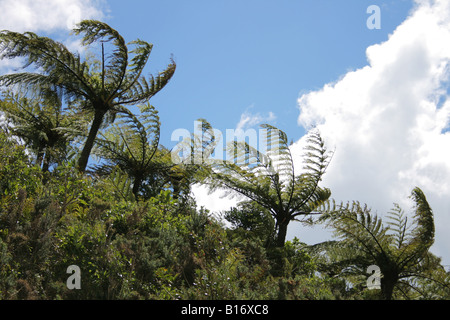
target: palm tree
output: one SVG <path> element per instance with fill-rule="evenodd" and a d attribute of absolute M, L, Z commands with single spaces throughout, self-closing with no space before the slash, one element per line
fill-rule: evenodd
<path fill-rule="evenodd" d="M 153 46 L 143 40 L 136 40 L 126 44 L 124 38 L 115 30 L 105 23 L 92 20 L 86 20 L 79 23 L 73 30 L 75 35 L 83 35 L 81 44 L 88 47 L 94 43 L 100 43 L 99 52 L 101 48 L 98 69 L 95 63 L 90 63 L 86 60 L 82 61 L 80 54 L 70 52 L 66 46 L 47 37 L 42 37 L 30 32 L 20 33 L 9 31 L 0 31 L 0 58 L 25 58 L 24 68 L 32 66 L 39 68 L 40 73 L 24 72 L 0 76 L 0 85 L 10 86 L 18 84 L 38 89 L 47 88 L 55 86 L 63 93 L 68 104 L 79 101 L 82 109 L 90 113 L 93 119 L 88 135 L 78 161 L 78 168 L 81 172 L 85 171 L 98 132 L 102 125 L 113 122 L 117 113 L 125 112 L 125 105 L 133 105 L 146 102 L 166 85 L 175 72 L 176 65 L 172 60 L 166 69 L 155 77 L 151 75 L 149 81 L 141 74 L 148 60 Z M 111 49 L 108 55 L 105 51 L 105 45 L 109 45 Z M 127 46 L 134 46 L 131 51 Z"/>
<path fill-rule="evenodd" d="M 313 246 L 317 252 L 325 251 L 325 256 L 332 260 L 324 263 L 324 267 L 330 272 L 350 276 L 357 275 L 367 277 L 367 268 L 372 265 L 378 266 L 381 272 L 381 297 L 388 300 L 392 299 L 395 289 L 407 297 L 408 288 L 417 291 L 421 290 L 415 284 L 417 279 L 433 280 L 429 271 L 436 269 L 440 260 L 428 252 L 434 241 L 434 224 L 433 213 L 424 194 L 418 187 L 412 190 L 411 198 L 415 201 L 414 226 L 408 224 L 408 220 L 401 208 L 396 204 L 388 216 L 389 221 L 387 226 L 383 226 L 382 219 L 372 214 L 367 206 L 361 206 L 358 202 L 337 208 L 333 207 L 326 212 L 322 218 L 334 230 L 335 234 L 342 241 L 330 241 Z"/>
<path fill-rule="evenodd" d="M 299 174 L 295 171 L 293 159 L 286 134 L 282 131 L 270 125 L 261 125 L 267 131 L 267 142 L 270 147 L 266 153 L 262 153 L 245 142 L 232 142 L 227 150 L 232 160 L 213 161 L 210 177 L 206 180 L 212 191 L 225 188 L 245 197 L 269 211 L 276 223 L 274 234 L 276 232 L 275 247 L 283 247 L 285 242 L 289 223 L 301 216 L 306 217 L 314 214 L 316 209 L 326 202 L 331 194 L 329 189 L 319 187 L 319 183 L 329 163 L 330 155 L 327 151 L 323 141 L 317 131 L 312 131 L 308 134 L 306 151 L 304 160 L 305 165 L 303 172 Z"/>

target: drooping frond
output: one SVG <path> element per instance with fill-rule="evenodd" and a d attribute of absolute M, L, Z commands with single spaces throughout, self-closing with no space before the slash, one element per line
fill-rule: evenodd
<path fill-rule="evenodd" d="M 354 246 L 350 246 L 341 242 L 341 241 L 331 240 L 319 243 L 307 247 L 306 251 L 313 256 L 318 266 L 319 270 L 332 276 L 338 275 L 343 275 L 347 276 L 356 275 L 361 272 L 364 267 L 372 264 L 373 260 L 366 258 L 362 253 L 358 251 L 358 247 Z"/>
<path fill-rule="evenodd" d="M 119 121 L 110 127 L 103 133 L 101 133 L 94 151 L 95 155 L 102 160 L 100 164 L 94 167 L 96 173 L 102 175 L 109 175 L 115 168 L 119 168 L 126 173 L 133 182 L 133 193 L 137 196 L 147 197 L 148 194 L 161 187 L 168 181 L 166 175 L 172 165 L 166 160 L 169 152 L 162 149 L 159 144 L 160 138 L 160 123 L 157 110 L 149 104 L 139 106 L 140 114 L 136 115 L 126 109 L 118 115 Z"/>
<path fill-rule="evenodd" d="M 336 236 L 350 246 L 356 246 L 359 248 L 369 256 L 373 257 L 375 262 L 380 254 L 386 255 L 391 241 L 391 235 L 388 234 L 388 228 L 384 227 L 381 219 L 376 215 L 372 214 L 370 209 L 366 205 L 364 206 L 357 202 L 353 202 L 352 205 L 342 209 L 332 217 L 331 225 L 332 225 L 335 235 Z"/>
<path fill-rule="evenodd" d="M 118 199 L 132 202 L 135 201 L 135 197 L 132 191 L 132 187 L 133 183 L 129 176 L 118 167 L 114 167 L 110 173 L 105 183 L 110 184 L 113 188 L 114 192 Z"/>
<path fill-rule="evenodd" d="M 151 105 L 139 105 L 140 115 L 136 116 L 127 109 L 123 109 L 119 117 L 118 123 L 113 125 L 109 130 L 101 134 L 101 138 L 97 142 L 98 146 L 94 152 L 103 159 L 113 162 L 113 166 L 122 164 L 122 167 L 132 167 L 138 171 L 146 171 L 156 152 L 159 144 L 160 134 L 160 123 L 157 110 Z"/>
<path fill-rule="evenodd" d="M 52 86 L 57 85 L 65 88 L 68 99 L 76 95 L 86 97 L 87 94 L 92 94 L 89 82 L 86 76 L 88 71 L 87 64 L 81 61 L 80 55 L 69 51 L 63 44 L 46 37 L 41 37 L 31 32 L 21 33 L 6 31 L 0 32 L 0 59 L 24 58 L 24 62 L 23 69 L 32 65 L 36 68 L 42 69 L 42 73 L 35 73 L 27 72 L 4 75 L 0 76 L 0 85 L 10 86 L 17 84 L 26 84 L 34 86 L 35 88 Z"/>

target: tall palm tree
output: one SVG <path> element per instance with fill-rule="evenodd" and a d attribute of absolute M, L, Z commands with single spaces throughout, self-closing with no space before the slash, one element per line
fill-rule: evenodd
<path fill-rule="evenodd" d="M 153 45 L 141 40 L 136 40 L 126 44 L 124 38 L 115 30 L 105 23 L 92 20 L 86 20 L 79 23 L 73 30 L 75 35 L 82 35 L 81 44 L 86 47 L 95 44 L 101 44 L 96 48 L 99 53 L 99 68 L 94 64 L 82 59 L 79 53 L 73 53 L 63 44 L 46 37 L 39 36 L 30 32 L 20 33 L 9 31 L 0 31 L 0 58 L 15 58 L 19 57 L 25 60 L 24 68 L 32 65 L 37 68 L 39 72 L 24 72 L 0 76 L 0 85 L 10 86 L 15 85 L 30 86 L 38 89 L 56 86 L 64 95 L 67 103 L 81 100 L 81 108 L 91 113 L 92 121 L 88 135 L 78 161 L 78 168 L 81 172 L 85 171 L 98 131 L 105 122 L 113 122 L 117 113 L 124 112 L 126 105 L 133 105 L 146 102 L 166 85 L 174 74 L 176 66 L 173 60 L 163 72 L 159 73 L 156 77 L 151 75 L 149 81 L 141 74 L 149 58 Z M 133 50 L 129 50 L 128 46 L 132 46 Z M 104 51 L 109 48 L 108 54 Z"/>
<path fill-rule="evenodd" d="M 416 279 L 423 279 L 432 280 L 428 271 L 436 269 L 440 261 L 428 251 L 434 242 L 434 222 L 432 210 L 428 203 L 424 194 L 419 188 L 414 188 L 410 196 L 415 203 L 414 225 L 410 225 L 402 209 L 397 204 L 387 217 L 389 221 L 387 226 L 382 223 L 382 219 L 372 214 L 369 208 L 358 203 L 348 204 L 337 209 L 333 207 L 321 217 L 334 231 L 340 241 L 331 241 L 319 244 L 314 246 L 317 251 L 332 259 L 323 265 L 326 270 L 346 275 L 367 277 L 367 268 L 372 265 L 378 266 L 381 272 L 381 297 L 388 300 L 392 299 L 395 288 L 401 294 L 407 295 L 407 289 L 419 290 L 414 284 Z"/>
<path fill-rule="evenodd" d="M 330 197 L 331 193 L 329 189 L 320 187 L 319 183 L 323 176 L 329 163 L 330 156 L 318 131 L 310 131 L 304 161 L 306 165 L 300 175 L 295 171 L 293 159 L 286 134 L 282 131 L 270 125 L 261 125 L 266 130 L 269 149 L 266 153 L 260 152 L 245 142 L 232 142 L 227 151 L 231 156 L 231 160 L 215 161 L 212 166 L 212 171 L 207 181 L 212 191 L 226 188 L 246 197 L 269 211 L 276 222 L 275 231 L 275 247 L 283 247 L 286 239 L 288 225 L 292 220 L 297 220 L 299 216 L 310 217 Z"/>

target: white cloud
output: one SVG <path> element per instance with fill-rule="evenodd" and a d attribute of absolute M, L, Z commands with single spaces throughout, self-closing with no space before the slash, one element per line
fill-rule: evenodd
<path fill-rule="evenodd" d="M 368 66 L 349 72 L 336 82 L 327 84 L 320 90 L 303 94 L 298 101 L 300 110 L 299 123 L 306 128 L 316 126 L 329 146 L 337 150 L 322 184 L 331 188 L 334 198 L 338 200 L 358 200 L 369 205 L 380 214 L 386 213 L 395 201 L 409 210 L 407 198 L 413 188 L 417 186 L 424 191 L 435 213 L 436 243 L 432 251 L 443 258 L 446 264 L 450 264 L 450 135 L 448 130 L 450 115 L 450 102 L 447 92 L 450 75 L 450 2 L 446 0 L 418 1 L 414 12 L 392 33 L 387 41 L 367 48 Z M 292 235 L 303 236 L 298 226 L 290 230 Z"/>
<path fill-rule="evenodd" d="M 216 215 L 231 208 L 236 206 L 239 201 L 244 200 L 233 197 L 227 197 L 225 191 L 220 190 L 210 193 L 208 187 L 203 185 L 194 185 L 192 188 L 192 194 L 196 201 L 197 207 L 199 208 L 203 207 L 211 211 L 211 213 Z"/>
<path fill-rule="evenodd" d="M 29 31 L 37 33 L 47 32 L 53 35 L 57 32 L 61 32 L 63 38 L 67 38 L 74 25 L 84 19 L 103 19 L 105 15 L 104 11 L 106 6 L 104 0 L 0 0 L 0 11 L 1 15 L 0 24 L 0 30 L 8 30 L 18 32 L 24 32 Z M 0 69 L 2 74 L 12 73 L 20 69 L 23 61 L 20 59 L 4 59 L 0 61 Z M 73 51 L 83 52 L 84 48 L 78 39 L 74 40 L 63 40 L 69 49 Z"/>
<path fill-rule="evenodd" d="M 0 0 L 0 11 L 2 17 L 0 21 L 0 30 L 8 30 L 20 32 L 30 31 L 34 32 L 53 31 L 60 29 L 64 29 L 69 30 L 77 23 L 83 19 L 100 19 L 104 16 L 101 9 L 102 1 L 94 0 Z"/>
<path fill-rule="evenodd" d="M 246 109 L 241 115 L 240 121 L 238 123 L 236 127 L 236 130 L 244 130 L 251 127 L 264 123 L 268 123 L 273 121 L 277 118 L 273 112 L 269 112 L 266 116 L 262 115 L 258 112 L 253 114 L 248 110 L 254 107 L 254 105 L 252 105 Z"/>

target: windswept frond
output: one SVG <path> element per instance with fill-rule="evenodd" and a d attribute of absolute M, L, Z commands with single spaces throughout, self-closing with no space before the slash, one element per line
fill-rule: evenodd
<path fill-rule="evenodd" d="M 93 20 L 83 20 L 73 30 L 74 34 L 78 35 L 83 34 L 81 45 L 88 46 L 95 42 L 108 43 L 108 42 L 112 43 L 114 47 L 110 55 L 107 57 L 102 49 L 102 64 L 103 70 L 102 75 L 103 89 L 110 87 L 108 91 L 111 95 L 111 90 L 115 90 L 121 86 L 124 81 L 128 65 L 128 49 L 124 39 L 117 31 L 105 23 Z"/>
<path fill-rule="evenodd" d="M 353 202 L 351 206 L 342 210 L 332 218 L 331 224 L 336 236 L 346 243 L 356 245 L 362 249 L 366 254 L 372 256 L 376 261 L 376 257 L 380 254 L 386 254 L 386 252 L 389 248 L 391 237 L 387 232 L 388 228 L 384 227 L 381 219 L 377 215 L 373 215 L 367 205 L 362 206 L 359 202 Z"/>
<path fill-rule="evenodd" d="M 420 243 L 420 245 L 424 250 L 428 250 L 434 242 L 435 227 L 434 224 L 433 212 L 427 201 L 427 200 L 423 192 L 418 188 L 414 188 L 412 192 L 411 197 L 415 203 L 415 208 L 414 221 L 417 226 L 412 234 L 413 238 L 412 243 Z"/>
<path fill-rule="evenodd" d="M 135 80 L 128 83 L 118 91 L 117 98 L 117 103 L 123 105 L 143 103 L 147 101 L 165 87 L 175 73 L 176 67 L 175 61 L 171 60 L 171 62 L 165 70 L 161 72 L 156 76 L 150 75 L 149 80 L 142 76 L 135 79 Z"/>

